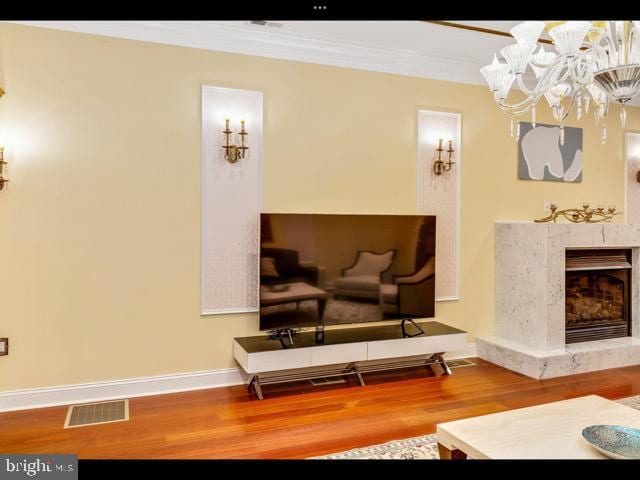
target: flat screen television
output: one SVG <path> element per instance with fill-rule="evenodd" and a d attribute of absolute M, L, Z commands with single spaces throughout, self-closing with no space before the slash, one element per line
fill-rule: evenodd
<path fill-rule="evenodd" d="M 434 316 L 435 302 L 435 247 L 436 217 L 427 215 L 367 215 L 262 213 L 261 218 L 260 239 L 260 329 L 270 331 L 320 326 L 382 321 L 389 319 L 428 318 Z"/>

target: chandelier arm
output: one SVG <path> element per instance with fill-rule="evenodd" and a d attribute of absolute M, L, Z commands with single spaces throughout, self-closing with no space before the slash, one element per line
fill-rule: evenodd
<path fill-rule="evenodd" d="M 606 34 L 606 31 L 602 29 L 605 34 L 598 39 L 598 44 L 600 40 L 605 39 L 606 47 L 599 46 L 601 55 L 604 55 L 607 60 L 607 64 L 611 63 L 612 55 L 615 56 L 616 50 L 617 52 L 617 47 L 613 41 L 612 37 Z M 617 62 L 617 57 L 616 60 Z"/>
<path fill-rule="evenodd" d="M 556 83 L 558 84 L 562 83 L 569 77 L 570 73 L 570 69 L 568 67 L 565 73 L 564 71 L 564 73 L 562 77 L 557 79 Z"/>
<path fill-rule="evenodd" d="M 521 112 L 519 113 L 524 113 L 530 109 L 537 101 L 539 97 L 534 97 L 530 96 L 526 98 L 526 99 L 519 103 L 511 105 L 504 103 L 499 100 L 496 100 L 497 105 L 504 111 L 511 114 L 516 111 Z"/>
<path fill-rule="evenodd" d="M 580 88 L 584 85 L 588 83 L 589 76 L 591 75 L 592 60 L 593 56 L 589 59 L 582 56 L 573 63 L 573 74 L 571 75 L 574 82 L 577 83 Z"/>
<path fill-rule="evenodd" d="M 591 40 L 584 41 L 582 45 L 586 53 L 581 55 L 581 59 L 584 62 L 577 62 L 583 64 L 584 69 L 579 81 L 581 83 L 585 85 L 592 82 L 593 77 L 594 65 L 596 64 L 596 60 L 603 56 L 606 50 L 600 46 L 600 42 L 604 39 L 608 44 L 608 46 L 612 48 L 611 41 L 605 30 L 598 27 L 596 27 L 591 29 L 589 33 L 595 33 L 596 37 Z"/>
<path fill-rule="evenodd" d="M 517 110 L 507 107 L 499 106 L 503 112 L 509 115 L 510 116 L 517 116 L 522 114 L 529 110 L 527 109 Z"/>
<path fill-rule="evenodd" d="M 596 50 L 592 49 L 591 51 L 592 53 L 590 56 L 588 63 L 585 68 L 585 76 L 584 74 L 585 82 L 583 83 L 587 83 L 586 81 L 587 77 L 589 80 L 588 84 L 589 83 L 593 80 L 593 74 L 594 68 L 596 61 Z"/>
<path fill-rule="evenodd" d="M 567 59 L 563 56 L 557 59 L 557 62 L 544 72 L 536 89 L 538 95 L 545 92 L 555 85 L 561 84 L 566 80 L 570 73 L 568 69 L 564 72 L 562 70 L 566 68 L 565 61 Z"/>
<path fill-rule="evenodd" d="M 609 35 L 604 35 L 606 36 L 602 37 L 605 41 L 610 52 L 611 51 L 615 51 L 616 47 Z"/>
<path fill-rule="evenodd" d="M 524 93 L 530 97 L 535 95 L 535 92 L 538 86 L 537 84 L 533 91 L 528 88 L 527 87 L 524 82 L 522 73 L 521 74 L 516 75 L 517 84 Z"/>
<path fill-rule="evenodd" d="M 575 57 L 572 57 L 568 59 L 567 64 L 567 68 L 569 76 L 572 82 L 572 83 L 576 83 L 578 81 L 577 76 L 578 62 Z"/>
<path fill-rule="evenodd" d="M 518 116 L 528 112 L 533 107 L 535 103 L 532 102 L 523 107 L 517 108 L 516 108 L 506 105 L 499 105 L 502 111 L 503 111 L 511 116 Z"/>
<path fill-rule="evenodd" d="M 564 56 L 560 55 L 549 64 L 549 66 L 542 75 L 539 82 L 537 86 L 537 95 L 547 90 L 555 83 L 559 83 L 565 80 L 564 78 L 558 82 L 558 78 L 557 78 L 564 67 L 565 60 Z"/>
<path fill-rule="evenodd" d="M 499 106 L 503 112 L 504 112 L 510 116 L 518 116 L 523 114 L 527 112 L 531 107 L 532 106 L 528 106 L 520 109 L 515 109 L 508 107 Z"/>
<path fill-rule="evenodd" d="M 561 118 L 561 122 L 563 122 L 567 117 L 571 111 L 575 102 L 577 91 L 578 90 L 574 90 L 573 94 L 572 94 L 570 102 L 567 108 L 565 109 Z"/>

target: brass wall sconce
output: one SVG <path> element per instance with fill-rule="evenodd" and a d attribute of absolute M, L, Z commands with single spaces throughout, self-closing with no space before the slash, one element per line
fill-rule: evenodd
<path fill-rule="evenodd" d="M 4 147 L 0 147 L 0 191 L 2 191 L 5 185 L 9 180 L 5 179 L 3 176 L 4 165 L 8 164 L 4 160 Z M 0 97 L 1 97 L 5 94 L 4 90 L 0 87 Z"/>
<path fill-rule="evenodd" d="M 249 147 L 245 145 L 246 137 L 248 133 L 245 129 L 245 121 L 241 119 L 241 130 L 237 133 L 240 137 L 240 145 L 230 145 L 230 137 L 233 133 L 230 129 L 229 125 L 230 119 L 226 117 L 225 122 L 226 126 L 222 133 L 225 135 L 225 145 L 221 146 L 225 150 L 224 157 L 229 163 L 235 163 L 240 159 L 244 159 L 246 152 L 249 148 Z"/>
<path fill-rule="evenodd" d="M 439 143 L 438 148 L 435 149 L 437 153 L 437 157 L 433 165 L 433 171 L 436 175 L 440 175 L 451 170 L 452 166 L 456 163 L 452 161 L 454 150 L 452 146 L 452 140 L 448 140 L 448 148 L 446 151 L 448 154 L 448 160 L 445 162 L 442 158 L 442 153 L 445 151 L 442 145 L 443 141 L 442 139 L 439 139 Z"/>
<path fill-rule="evenodd" d="M 540 223 L 552 221 L 556 224 L 556 219 L 562 216 L 573 223 L 591 223 L 610 222 L 616 214 L 617 215 L 624 213 L 622 212 L 616 212 L 616 209 L 614 205 L 609 206 L 606 211 L 603 206 L 599 206 L 595 209 L 590 207 L 588 202 L 584 202 L 581 209 L 574 208 L 562 210 L 558 210 L 557 204 L 551 203 L 550 208 L 551 214 L 541 219 L 535 219 L 534 222 Z"/>
<path fill-rule="evenodd" d="M 2 191 L 5 185 L 9 180 L 4 178 L 3 176 L 3 172 L 4 166 L 8 163 L 4 161 L 4 147 L 0 147 L 0 191 Z"/>

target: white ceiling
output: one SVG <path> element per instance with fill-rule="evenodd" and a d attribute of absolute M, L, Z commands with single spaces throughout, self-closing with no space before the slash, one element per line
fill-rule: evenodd
<path fill-rule="evenodd" d="M 16 22 L 29 25 L 162 43 L 338 66 L 467 83 L 486 85 L 478 69 L 491 62 L 494 53 L 514 42 L 513 38 L 417 21 L 275 21 L 280 27 L 252 25 L 247 21 L 48 21 Z M 521 21 L 452 21 L 451 22 L 507 32 Z"/>
<path fill-rule="evenodd" d="M 33 21 L 19 23 L 36 26 L 200 48 L 318 63 L 470 83 L 485 84 L 478 70 L 491 61 L 494 52 L 514 41 L 510 38 L 464 30 L 416 21 L 283 21 L 281 28 L 253 25 L 246 21 Z M 517 22 L 463 22 L 490 28 L 507 30 Z"/>

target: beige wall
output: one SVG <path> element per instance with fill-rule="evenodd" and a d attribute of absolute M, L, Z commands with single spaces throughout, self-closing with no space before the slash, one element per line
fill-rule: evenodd
<path fill-rule="evenodd" d="M 10 336 L 11 355 L 0 358 L 0 390 L 56 385 L 232 367 L 231 338 L 257 332 L 257 315 L 199 316 L 200 243 L 200 88 L 203 83 L 264 91 L 264 210 L 361 213 L 416 213 L 416 108 L 426 106 L 461 111 L 463 121 L 461 301 L 437 304 L 437 320 L 468 330 L 472 336 L 490 334 L 493 329 L 493 220 L 527 220 L 541 214 L 543 199 L 553 199 L 568 207 L 587 199 L 595 203 L 624 205 L 624 175 L 622 133 L 615 117 L 610 121 L 608 145 L 602 147 L 591 117 L 583 122 L 585 143 L 584 181 L 578 185 L 516 180 L 516 143 L 508 135 L 508 123 L 484 87 L 162 45 L 2 24 L 0 40 L 5 96 L 0 101 L 0 141 L 5 143 L 11 184 L 0 196 L 0 336 Z M 640 129 L 640 116 L 632 111 L 629 128 Z M 552 122 L 547 111 L 538 111 L 539 122 Z"/>

